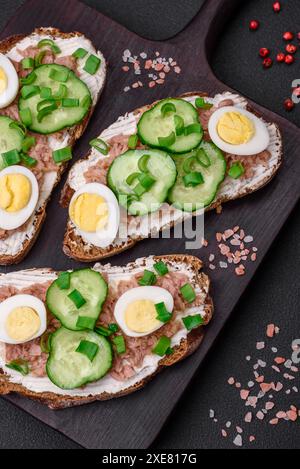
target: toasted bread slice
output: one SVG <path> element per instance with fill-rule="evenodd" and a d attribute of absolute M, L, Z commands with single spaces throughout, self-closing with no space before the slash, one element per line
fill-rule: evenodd
<path fill-rule="evenodd" d="M 82 34 L 78 32 L 72 32 L 66 33 L 54 28 L 38 28 L 34 32 L 27 36 L 23 35 L 18 35 L 10 37 L 0 42 L 0 53 L 4 54 L 10 59 L 15 62 L 20 62 L 22 56 L 20 52 L 31 47 L 35 47 L 40 40 L 47 38 L 54 39 L 61 51 L 57 58 L 71 55 L 77 48 L 81 47 L 85 48 L 88 52 L 97 55 L 101 60 L 101 65 L 95 75 L 88 75 L 83 69 L 84 61 L 78 63 L 78 67 L 77 71 L 79 76 L 86 84 L 89 88 L 92 96 L 93 101 L 91 109 L 89 113 L 81 123 L 65 130 L 59 133 L 59 136 L 54 134 L 48 136 L 48 143 L 51 149 L 55 149 L 66 146 L 73 146 L 83 133 L 87 125 L 99 98 L 105 83 L 106 73 L 106 62 L 101 52 L 96 50 L 91 41 Z M 40 197 L 35 212 L 26 224 L 19 229 L 8 232 L 6 238 L 0 238 L 0 265 L 16 264 L 21 262 L 33 245 L 40 231 L 46 216 L 46 208 L 52 192 L 60 180 L 62 174 L 66 167 L 66 163 L 58 166 L 56 171 L 48 172 L 42 188 L 40 188 Z M 0 114 L 5 113 L 5 109 L 1 109 Z"/>
<path fill-rule="evenodd" d="M 119 253 L 134 246 L 137 242 L 158 232 L 172 227 L 197 213 L 192 214 L 178 210 L 165 203 L 157 213 L 150 216 L 136 217 L 130 221 L 130 228 L 126 239 L 116 238 L 113 243 L 104 249 L 91 245 L 81 237 L 73 223 L 69 220 L 67 226 L 63 244 L 63 249 L 66 255 L 82 262 L 96 261 Z M 258 160 L 254 167 L 252 177 L 244 177 L 236 180 L 226 177 L 219 190 L 215 199 L 210 206 L 206 207 L 207 211 L 218 207 L 228 201 L 243 197 L 263 187 L 274 177 L 282 162 L 282 139 L 278 126 L 273 123 L 266 123 L 270 136 L 270 144 L 267 150 L 270 154 L 270 159 L 266 162 Z M 110 158 L 110 154 L 103 156 L 93 148 L 85 158 L 77 162 L 71 169 L 61 197 L 61 205 L 67 208 L 73 194 L 86 182 L 85 174 L 91 167 L 96 166 L 101 159 Z M 99 137 L 105 141 L 109 141 L 113 138 L 119 136 L 129 136 L 137 132 L 137 123 L 143 112 L 149 109 L 153 104 L 136 110 L 119 118 L 115 123 L 101 133 Z M 216 108 L 220 105 L 230 105 L 230 103 L 253 112 L 249 107 L 246 99 L 236 94 L 226 92 L 212 97 L 206 97 L 206 100 Z M 198 96 L 207 96 L 203 93 L 194 92 L 185 94 L 179 97 L 193 103 Z M 225 155 L 228 162 L 231 155 Z M 99 174 L 102 181 L 104 175 Z M 259 118 L 264 119 L 255 112 Z"/>
<path fill-rule="evenodd" d="M 82 388 L 69 391 L 58 388 L 46 377 L 23 376 L 5 367 L 5 344 L 0 343 L 0 394 L 8 394 L 12 392 L 17 392 L 23 395 L 37 400 L 48 405 L 51 409 L 56 409 L 80 405 L 99 400 L 106 400 L 128 394 L 140 389 L 160 371 L 165 367 L 172 365 L 192 354 L 199 346 L 203 338 L 204 326 L 189 332 L 183 326 L 172 338 L 173 354 L 162 358 L 152 354 L 145 356 L 142 366 L 136 369 L 134 375 L 124 381 L 118 381 L 108 375 L 98 382 L 90 384 Z M 109 264 L 105 265 L 96 264 L 94 269 L 104 274 L 108 281 L 114 283 L 119 279 L 126 279 L 142 272 L 146 268 L 151 269 L 157 260 L 163 260 L 168 266 L 170 271 L 183 272 L 187 275 L 197 294 L 201 299 L 201 306 L 187 308 L 180 317 L 188 315 L 195 309 L 202 315 L 205 325 L 209 323 L 213 314 L 213 304 L 209 293 L 210 283 L 209 278 L 202 271 L 202 262 L 197 257 L 182 255 L 167 255 L 140 259 L 123 267 L 113 267 Z M 57 274 L 49 269 L 32 269 L 6 274 L 0 274 L 0 289 L 8 287 L 18 291 L 44 284 L 55 279 Z"/>

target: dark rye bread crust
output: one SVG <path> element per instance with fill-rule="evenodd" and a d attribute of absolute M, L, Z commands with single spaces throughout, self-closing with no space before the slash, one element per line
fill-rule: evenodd
<path fill-rule="evenodd" d="M 158 367 L 155 372 L 128 388 L 115 394 L 103 393 L 99 395 L 79 397 L 65 395 L 65 396 L 49 392 L 36 393 L 27 389 L 23 386 L 19 384 L 11 383 L 8 375 L 4 374 L 4 370 L 0 368 L 0 394 L 5 395 L 14 392 L 33 399 L 45 404 L 52 409 L 59 409 L 87 404 L 96 401 L 102 401 L 126 395 L 141 389 L 155 376 L 166 367 L 169 367 L 191 355 L 200 345 L 204 337 L 204 328 L 202 326 L 188 333 L 187 339 L 183 339 L 179 345 L 174 348 L 174 353 L 161 359 Z M 203 265 L 201 260 L 194 256 L 175 254 L 176 255 L 155 256 L 154 260 L 163 260 L 174 263 L 184 263 L 190 266 L 195 273 L 195 283 L 199 285 L 206 283 L 210 284 L 209 278 L 201 272 Z M 214 309 L 212 299 L 208 293 L 205 304 L 205 310 L 206 314 L 204 326 L 211 321 Z M 133 261 L 130 265 L 135 266 Z"/>
<path fill-rule="evenodd" d="M 46 217 L 46 208 L 51 197 L 51 193 L 50 195 L 43 205 L 35 214 L 35 218 L 34 222 L 35 228 L 34 234 L 31 238 L 24 241 L 22 249 L 17 254 L 12 256 L 6 255 L 0 255 L 0 265 L 11 265 L 20 263 L 27 255 L 30 250 L 33 246 L 40 232 Z M 81 137 L 85 130 L 93 113 L 95 106 L 92 106 L 89 113 L 81 123 L 68 130 L 70 136 L 69 143 L 70 146 L 74 146 L 75 142 Z M 66 33 L 56 28 L 37 28 L 32 32 L 39 34 L 45 34 L 53 37 L 58 37 L 65 39 L 83 35 L 79 32 L 75 31 Z M 22 40 L 29 35 L 15 35 L 0 41 L 0 53 L 6 53 Z M 55 189 L 68 165 L 63 163 L 59 168 L 56 181 L 53 190 Z M 105 80 L 102 89 L 99 90 L 99 98 L 105 84 Z"/>
<path fill-rule="evenodd" d="M 80 235 L 76 233 L 70 219 L 67 224 L 66 230 L 63 243 L 63 252 L 69 257 L 82 262 L 100 261 L 100 260 L 120 253 L 131 248 L 138 242 L 144 239 L 143 237 L 132 239 L 128 239 L 118 246 L 110 246 L 105 249 L 86 244 Z M 282 164 L 283 157 L 282 146 L 280 149 L 280 156 L 277 164 L 274 168 L 271 176 L 266 176 L 262 182 L 242 191 L 236 193 L 233 197 L 229 198 L 225 196 L 219 196 L 210 206 L 206 207 L 205 211 L 209 211 L 220 207 L 226 202 L 247 196 L 247 195 L 256 191 L 268 184 L 275 175 Z M 67 208 L 74 193 L 73 189 L 69 185 L 67 181 L 62 192 L 60 203 L 62 207 Z M 182 98 L 197 95 L 203 97 L 208 97 L 207 93 L 195 91 L 183 94 L 177 97 Z M 144 106 L 135 110 L 135 114 L 147 110 L 156 104 L 157 101 L 149 105 Z M 247 105 L 247 110 L 254 114 L 259 118 L 263 118 L 260 114 Z M 161 231 L 168 228 L 173 228 L 176 223 L 173 222 L 161 228 Z M 276 128 L 277 134 L 281 140 L 281 133 L 278 126 L 274 124 Z M 89 155 L 87 155 L 82 159 L 87 159 Z"/>

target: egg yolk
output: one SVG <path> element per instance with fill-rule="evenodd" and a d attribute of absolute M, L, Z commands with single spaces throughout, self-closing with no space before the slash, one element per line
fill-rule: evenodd
<path fill-rule="evenodd" d="M 107 224 L 109 212 L 108 208 L 108 204 L 104 198 L 97 194 L 87 193 L 83 193 L 77 197 L 70 207 L 70 217 L 77 226 L 83 231 L 90 233 L 96 232 L 104 229 Z"/>
<path fill-rule="evenodd" d="M 5 73 L 4 69 L 0 67 L 0 94 L 1 94 L 6 90 L 8 82 L 6 73 Z"/>
<path fill-rule="evenodd" d="M 36 311 L 29 307 L 18 307 L 11 311 L 6 320 L 6 324 L 5 324 L 7 332 L 10 338 L 16 341 L 25 341 L 30 339 L 35 336 L 38 332 L 40 328 L 41 324 L 40 318 Z"/>
<path fill-rule="evenodd" d="M 8 212 L 17 212 L 21 210 L 27 206 L 30 200 L 32 190 L 30 181 L 27 177 L 22 174 L 8 174 L 0 177 L 0 208 Z"/>
<path fill-rule="evenodd" d="M 230 144 L 235 145 L 239 145 L 244 144 L 250 141 L 255 134 L 255 130 L 254 125 L 250 119 L 246 116 L 241 113 L 237 112 L 227 112 L 220 118 L 218 122 L 217 129 L 218 134 L 222 140 Z"/>
<path fill-rule="evenodd" d="M 129 329 L 135 332 L 139 333 L 143 333 L 151 331 L 157 328 L 161 323 L 157 319 L 157 312 L 154 303 L 150 300 L 136 300 L 128 305 L 125 311 L 125 322 Z"/>

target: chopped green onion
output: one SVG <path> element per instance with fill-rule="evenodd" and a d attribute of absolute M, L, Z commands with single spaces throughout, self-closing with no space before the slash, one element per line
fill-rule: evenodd
<path fill-rule="evenodd" d="M 21 91 L 21 95 L 23 99 L 27 99 L 40 93 L 40 87 L 35 85 L 26 85 L 22 87 Z"/>
<path fill-rule="evenodd" d="M 59 289 L 63 290 L 68 288 L 69 290 L 71 277 L 69 272 L 64 272 L 60 273 L 56 281 L 56 283 Z"/>
<path fill-rule="evenodd" d="M 206 168 L 210 166 L 211 164 L 210 158 L 209 157 L 204 149 L 200 148 L 197 152 L 197 153 L 196 157 L 199 163 Z"/>
<path fill-rule="evenodd" d="M 167 266 L 163 261 L 159 261 L 153 265 L 154 268 L 158 274 L 158 275 L 162 276 L 166 275 L 169 271 Z"/>
<path fill-rule="evenodd" d="M 127 207 L 134 201 L 139 200 L 138 196 L 137 196 L 134 194 L 119 193 L 118 196 L 118 200 L 121 205 L 125 205 Z"/>
<path fill-rule="evenodd" d="M 49 353 L 50 351 L 50 341 L 52 334 L 48 332 L 46 332 L 41 336 L 40 343 L 40 347 L 42 352 L 45 353 Z"/>
<path fill-rule="evenodd" d="M 62 107 L 79 107 L 79 99 L 71 98 L 66 98 L 62 99 Z"/>
<path fill-rule="evenodd" d="M 44 107 L 38 112 L 37 117 L 37 121 L 40 122 L 48 115 L 52 113 L 53 111 L 57 109 L 57 105 L 54 101 L 54 103 L 48 106 Z"/>
<path fill-rule="evenodd" d="M 171 344 L 171 339 L 165 336 L 162 336 L 159 340 L 155 346 L 152 351 L 153 353 L 162 357 L 165 355 L 170 348 Z"/>
<path fill-rule="evenodd" d="M 67 96 L 67 93 L 68 89 L 66 85 L 60 83 L 58 91 L 55 95 L 52 96 L 53 99 L 58 101 L 61 100 Z"/>
<path fill-rule="evenodd" d="M 87 95 L 82 99 L 80 104 L 82 108 L 89 108 L 91 106 L 92 102 L 91 97 L 90 95 Z"/>
<path fill-rule="evenodd" d="M 23 59 L 22 60 L 21 65 L 22 63 L 22 69 L 25 70 L 34 68 L 35 63 L 33 58 L 27 57 Z"/>
<path fill-rule="evenodd" d="M 195 106 L 198 108 L 206 110 L 210 109 L 214 106 L 212 104 L 205 102 L 204 98 L 200 97 L 197 97 L 195 101 Z"/>
<path fill-rule="evenodd" d="M 49 78 L 55 81 L 64 83 L 67 82 L 69 76 L 70 70 L 68 69 L 56 69 L 52 68 L 50 71 L 49 76 Z"/>
<path fill-rule="evenodd" d="M 204 321 L 201 315 L 199 314 L 195 314 L 197 315 L 192 315 L 184 317 L 182 320 L 187 330 L 189 330 L 189 331 L 198 327 L 201 325 L 203 325 Z"/>
<path fill-rule="evenodd" d="M 180 291 L 185 301 L 189 302 L 187 303 L 192 303 L 196 298 L 196 294 L 194 289 L 191 284 L 187 283 L 180 288 Z"/>
<path fill-rule="evenodd" d="M 174 104 L 172 103 L 168 103 L 167 101 L 161 108 L 161 113 L 163 117 L 167 114 L 172 112 L 172 113 L 176 112 L 176 108 Z"/>
<path fill-rule="evenodd" d="M 184 159 L 183 169 L 186 174 L 191 173 L 192 169 L 192 165 L 196 162 L 197 162 L 197 159 L 195 155 L 193 155 Z"/>
<path fill-rule="evenodd" d="M 68 293 L 68 298 L 74 303 L 77 309 L 80 309 L 85 303 L 86 305 L 86 301 L 85 299 L 77 289 L 74 289 L 69 295 Z"/>
<path fill-rule="evenodd" d="M 160 302 L 162 303 L 155 304 L 156 312 L 157 310 L 157 315 L 158 316 L 155 318 L 164 323 L 169 322 L 172 316 L 172 314 L 167 309 L 164 302 Z"/>
<path fill-rule="evenodd" d="M 42 63 L 44 56 L 45 58 L 46 52 L 47 51 L 40 51 L 35 57 L 35 67 L 39 67 Z"/>
<path fill-rule="evenodd" d="M 175 143 L 176 137 L 176 136 L 174 132 L 170 132 L 172 133 L 165 137 L 158 137 L 158 141 L 160 146 L 166 147 L 170 146 Z"/>
<path fill-rule="evenodd" d="M 233 163 L 228 171 L 228 174 L 231 178 L 236 179 L 240 178 L 245 172 L 245 169 L 243 165 L 240 161 L 235 162 L 237 163 Z"/>
<path fill-rule="evenodd" d="M 30 85 L 36 80 L 37 76 L 35 72 L 34 71 L 25 77 L 20 79 L 21 86 L 22 85 Z"/>
<path fill-rule="evenodd" d="M 182 117 L 178 115 L 175 115 L 174 117 L 174 121 L 176 133 L 177 137 L 178 136 L 182 135 L 184 132 L 184 121 Z"/>
<path fill-rule="evenodd" d="M 9 128 L 17 130 L 21 133 L 22 136 L 25 136 L 27 130 L 25 126 L 22 122 L 21 122 L 14 121 L 9 124 Z"/>
<path fill-rule="evenodd" d="M 53 40 L 49 39 L 44 39 L 38 42 L 38 48 L 43 48 L 41 47 L 49 46 L 52 50 L 54 54 L 58 54 L 61 53 L 61 49 L 55 44 Z"/>
<path fill-rule="evenodd" d="M 37 160 L 24 153 L 20 153 L 21 161 L 25 166 L 32 167 L 36 166 L 37 162 Z"/>
<path fill-rule="evenodd" d="M 80 353 L 84 355 L 92 362 L 96 355 L 99 349 L 99 345 L 94 342 L 86 341 L 87 340 L 82 340 L 76 350 L 76 352 Z"/>
<path fill-rule="evenodd" d="M 68 161 L 72 159 L 72 148 L 68 146 L 54 151 L 52 153 L 53 160 L 58 164 L 61 163 Z"/>
<path fill-rule="evenodd" d="M 28 108 L 23 108 L 25 109 L 20 109 L 19 112 L 20 118 L 26 127 L 30 126 L 32 123 L 32 117 L 31 110 Z"/>
<path fill-rule="evenodd" d="M 204 179 L 201 173 L 199 172 L 190 172 L 183 177 L 183 180 L 185 187 L 195 187 L 199 185 L 204 183 Z"/>
<path fill-rule="evenodd" d="M 98 70 L 101 63 L 101 60 L 96 56 L 92 54 L 91 54 L 86 61 L 83 69 L 88 73 L 92 75 L 94 75 Z"/>
<path fill-rule="evenodd" d="M 140 173 L 139 172 L 135 172 L 131 174 L 127 177 L 126 182 L 129 186 L 130 185 L 136 180 Z"/>
<path fill-rule="evenodd" d="M 95 330 L 94 329 L 96 321 L 96 320 L 87 316 L 79 316 L 76 323 L 76 327 L 83 329 Z"/>
<path fill-rule="evenodd" d="M 128 140 L 128 148 L 131 149 L 135 149 L 137 147 L 138 141 L 138 137 L 135 133 L 134 135 L 131 135 Z"/>
<path fill-rule="evenodd" d="M 112 335 L 113 333 L 112 331 L 107 328 L 106 328 L 102 326 L 96 326 L 94 330 L 97 334 L 102 335 L 106 337 L 108 337 Z"/>
<path fill-rule="evenodd" d="M 120 335 L 113 338 L 112 341 L 116 348 L 116 350 L 118 354 L 122 354 L 126 352 L 126 345 L 124 337 Z"/>
<path fill-rule="evenodd" d="M 109 151 L 109 147 L 106 143 L 106 142 L 99 138 L 92 139 L 89 143 L 90 146 L 96 149 L 101 153 L 105 155 L 107 155 Z"/>
<path fill-rule="evenodd" d="M 8 368 L 16 371 L 20 373 L 24 376 L 26 376 L 29 372 L 29 366 L 27 361 L 22 359 L 18 359 L 14 360 L 5 365 Z"/>
<path fill-rule="evenodd" d="M 138 280 L 138 284 L 142 286 L 150 286 L 155 284 L 157 280 L 156 275 L 152 272 L 148 270 L 144 270 L 143 276 Z"/>
<path fill-rule="evenodd" d="M 150 155 L 148 154 L 144 154 L 138 161 L 138 167 L 141 172 L 146 173 L 148 170 L 147 165 L 149 161 L 150 157 Z"/>
<path fill-rule="evenodd" d="M 140 183 L 136 185 L 133 190 L 136 196 L 139 198 L 145 193 L 147 192 L 147 189 Z"/>
<path fill-rule="evenodd" d="M 117 332 L 119 328 L 118 328 L 117 324 L 111 323 L 113 324 L 109 324 L 108 328 L 107 328 L 103 326 L 98 326 L 94 328 L 95 332 L 101 335 L 108 337 Z"/>
<path fill-rule="evenodd" d="M 51 98 L 49 99 L 45 99 L 37 103 L 37 110 L 38 112 L 47 105 L 51 105 L 54 104 L 56 105 L 53 99 Z"/>
<path fill-rule="evenodd" d="M 140 175 L 139 173 L 138 179 L 140 183 L 147 191 L 151 189 L 151 187 L 155 184 L 156 180 L 153 177 L 146 173 L 141 173 Z"/>
<path fill-rule="evenodd" d="M 110 323 L 108 327 L 110 331 L 112 331 L 114 333 L 118 331 L 119 329 L 118 325 L 114 323 Z"/>
<path fill-rule="evenodd" d="M 72 56 L 77 59 L 81 59 L 85 57 L 88 53 L 89 52 L 85 49 L 83 48 L 79 48 L 73 52 Z"/>
<path fill-rule="evenodd" d="M 22 151 L 25 152 L 26 152 L 35 145 L 36 141 L 36 138 L 32 136 L 29 136 L 25 137 L 22 143 Z"/>
<path fill-rule="evenodd" d="M 21 161 L 21 159 L 19 153 L 16 149 L 15 149 L 4 153 L 2 153 L 3 163 L 4 161 L 5 166 L 10 166 L 19 164 Z"/>
<path fill-rule="evenodd" d="M 198 133 L 200 134 L 202 130 L 202 127 L 200 123 L 193 123 L 195 124 L 191 124 L 186 127 L 185 126 L 184 132 L 185 136 L 187 136 L 194 133 Z"/>
<path fill-rule="evenodd" d="M 41 87 L 40 96 L 41 98 L 46 99 L 52 99 L 52 91 L 50 87 Z"/>

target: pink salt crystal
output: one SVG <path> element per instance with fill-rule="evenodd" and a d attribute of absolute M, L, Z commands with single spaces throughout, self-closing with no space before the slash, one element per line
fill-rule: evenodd
<path fill-rule="evenodd" d="M 129 67 L 127 66 L 123 66 L 122 69 L 124 72 L 128 72 L 129 71 Z"/>
<path fill-rule="evenodd" d="M 146 61 L 145 64 L 144 68 L 146 69 L 146 70 L 151 68 L 152 66 L 152 59 L 151 61 L 150 59 Z"/>
<path fill-rule="evenodd" d="M 242 400 L 247 400 L 249 396 L 250 392 L 249 390 L 244 390 L 244 389 L 240 391 L 240 396 Z"/>
<path fill-rule="evenodd" d="M 257 342 L 256 347 L 257 350 L 261 350 L 265 348 L 265 343 L 263 342 Z"/>
<path fill-rule="evenodd" d="M 158 79 L 156 82 L 156 83 L 161 85 L 164 84 L 164 80 L 162 79 Z"/>
<path fill-rule="evenodd" d="M 289 420 L 294 421 L 296 421 L 298 417 L 297 414 L 298 413 L 293 410 L 291 410 L 287 412 L 287 418 L 288 416 Z"/>
<path fill-rule="evenodd" d="M 278 418 L 275 418 L 269 421 L 271 422 L 268 422 L 272 425 L 277 425 L 279 421 Z"/>
<path fill-rule="evenodd" d="M 255 441 L 255 436 L 250 436 L 249 439 L 250 444 L 251 443 Z"/>
<path fill-rule="evenodd" d="M 275 329 L 275 325 L 274 324 L 270 324 L 267 326 L 267 330 L 266 334 L 269 338 L 273 338 L 274 336 Z"/>
<path fill-rule="evenodd" d="M 150 89 L 151 88 L 155 86 L 155 81 L 150 81 L 148 85 Z"/>
<path fill-rule="evenodd" d="M 228 384 L 233 385 L 235 383 L 235 379 L 232 377 L 231 376 L 228 380 Z"/>
<path fill-rule="evenodd" d="M 222 435 L 225 439 L 227 437 L 227 433 L 223 428 L 222 430 Z"/>
<path fill-rule="evenodd" d="M 263 412 L 259 411 L 256 415 L 256 416 L 259 420 L 263 420 L 264 419 L 264 415 Z"/>
<path fill-rule="evenodd" d="M 286 418 L 287 414 L 283 411 L 279 411 L 276 415 L 276 416 L 278 419 L 282 419 Z"/>
<path fill-rule="evenodd" d="M 252 414 L 253 413 L 249 412 L 245 415 L 244 421 L 245 420 L 246 423 L 251 423 L 252 421 Z"/>
<path fill-rule="evenodd" d="M 268 401 L 265 406 L 266 410 L 272 410 L 274 408 L 275 404 L 272 402 Z"/>

